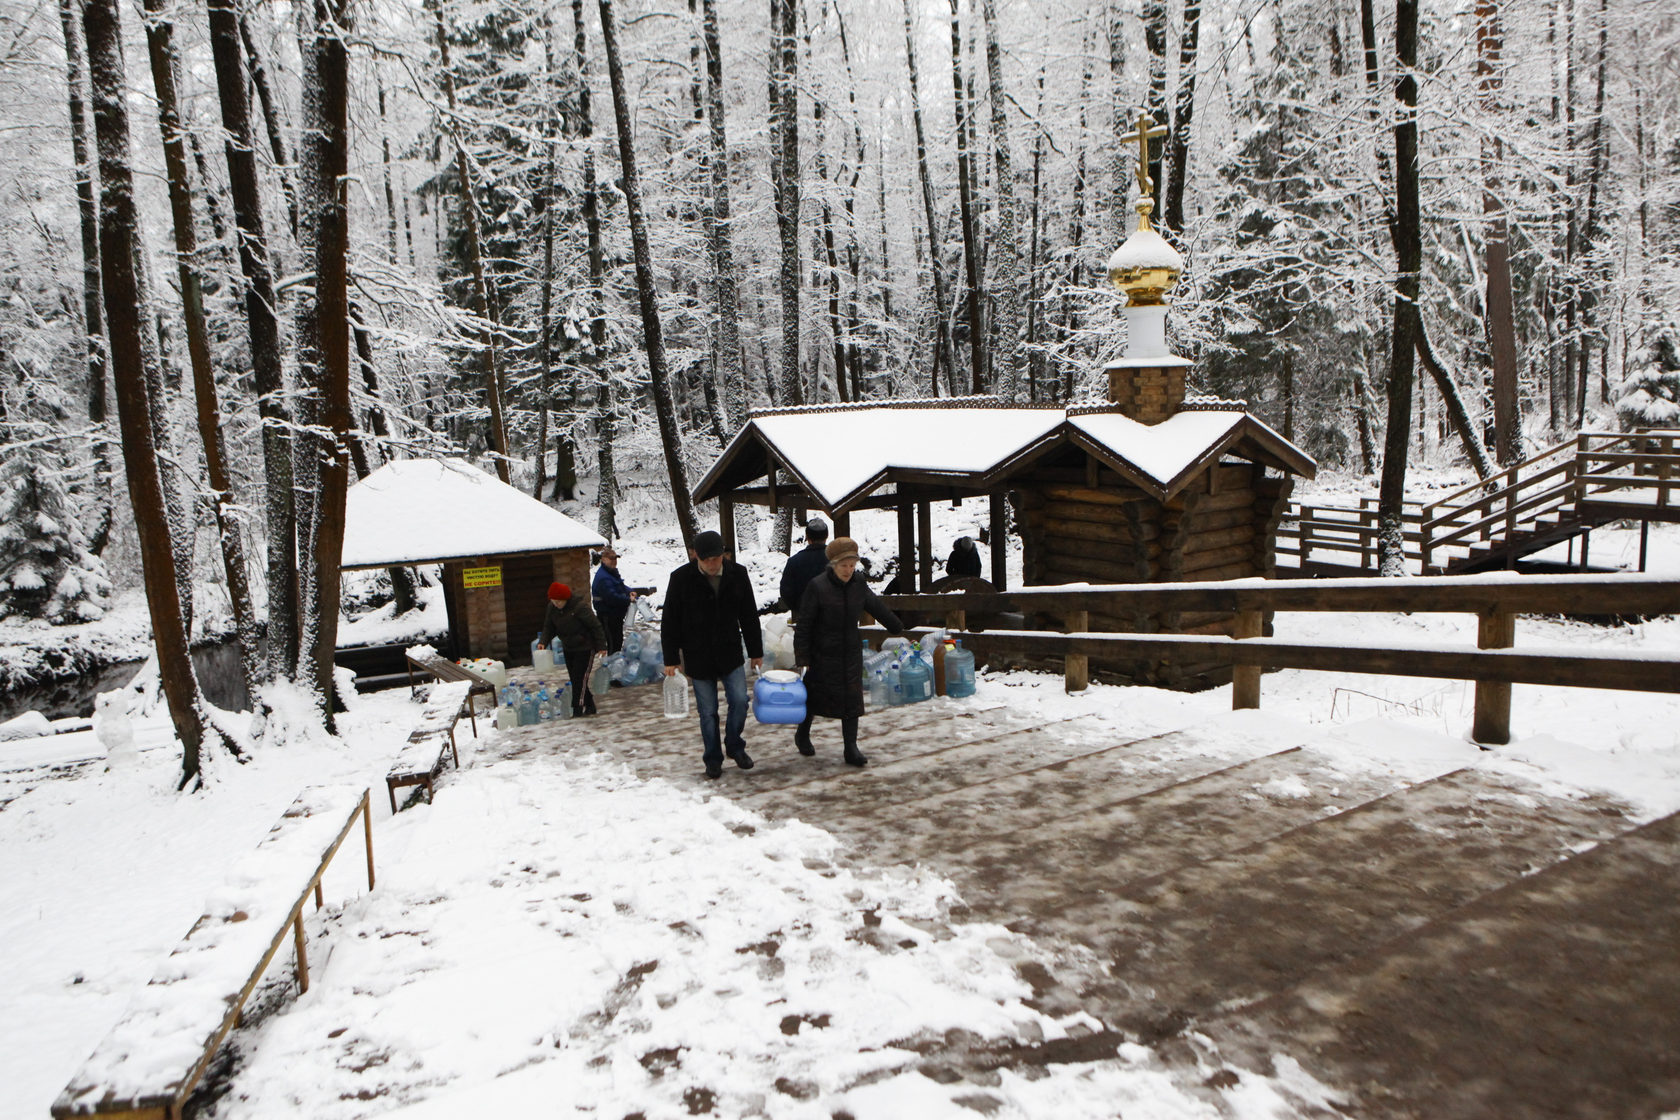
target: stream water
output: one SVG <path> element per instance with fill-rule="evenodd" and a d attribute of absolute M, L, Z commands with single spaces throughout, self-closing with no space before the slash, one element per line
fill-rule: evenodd
<path fill-rule="evenodd" d="M 99 693 L 123 687 L 132 681 L 143 665 L 142 661 L 116 663 L 80 676 L 25 688 L 0 694 L 0 723 L 32 710 L 41 712 L 50 719 L 91 717 L 95 698 Z M 241 669 L 238 642 L 231 639 L 202 645 L 192 649 L 192 658 L 201 689 L 212 704 L 227 710 L 249 710 L 250 700 Z"/>

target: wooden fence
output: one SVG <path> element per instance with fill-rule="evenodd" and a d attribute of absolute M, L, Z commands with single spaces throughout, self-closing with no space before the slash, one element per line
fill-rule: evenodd
<path fill-rule="evenodd" d="M 1514 683 L 1680 693 L 1680 653 L 1639 655 L 1520 652 L 1512 649 L 1517 615 L 1659 615 L 1680 611 L 1680 580 L 1643 576 L 1492 576 L 1355 578 L 1297 581 L 1242 580 L 1229 582 L 1039 588 L 1019 592 L 897 595 L 885 597 L 892 609 L 944 615 L 946 628 L 981 656 L 1061 656 L 1068 692 L 1087 687 L 1090 656 L 1216 661 L 1233 665 L 1233 708 L 1258 708 L 1262 670 L 1288 668 L 1477 681 L 1472 737 L 1480 743 L 1503 744 L 1510 739 L 1511 687 Z M 1266 613 L 1277 612 L 1462 613 L 1478 617 L 1478 650 L 1441 645 L 1354 645 L 1293 642 L 1261 636 Z M 1235 616 L 1235 637 L 1189 635 L 1091 633 L 1087 627 L 1091 613 L 1230 612 Z M 1061 618 L 1065 631 L 968 630 L 967 617 L 1008 612 Z"/>

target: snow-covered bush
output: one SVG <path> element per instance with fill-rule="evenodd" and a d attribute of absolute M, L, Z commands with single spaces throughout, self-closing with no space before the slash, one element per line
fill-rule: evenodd
<path fill-rule="evenodd" d="M 1653 341 L 1630 356 L 1628 372 L 1614 406 L 1624 429 L 1647 427 L 1671 428 L 1680 424 L 1680 343 L 1677 328 L 1671 327 L 1658 333 Z"/>
<path fill-rule="evenodd" d="M 0 618 L 16 614 L 61 625 L 103 618 L 112 586 L 102 561 L 88 550 L 67 496 L 57 481 L 55 458 L 38 445 L 27 444 L 10 449 L 0 470 Z"/>

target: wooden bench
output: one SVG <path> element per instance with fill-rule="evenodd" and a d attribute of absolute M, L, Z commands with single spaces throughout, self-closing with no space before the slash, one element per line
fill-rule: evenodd
<path fill-rule="evenodd" d="M 446 758 L 452 758 L 458 770 L 459 764 L 454 728 L 464 707 L 471 718 L 475 739 L 477 734 L 471 701 L 472 684 L 467 681 L 446 681 L 435 685 L 427 697 L 420 724 L 412 731 L 407 744 L 389 769 L 386 779 L 393 814 L 397 812 L 395 790 L 400 787 L 423 785 L 430 800 L 434 780 L 443 770 Z"/>
<path fill-rule="evenodd" d="M 414 676 L 416 671 L 429 675 L 442 682 L 458 682 L 463 681 L 471 683 L 470 696 L 485 695 L 491 697 L 492 708 L 495 703 L 496 687 L 481 676 L 435 653 L 418 656 L 411 650 L 405 653 L 412 694 L 418 686 Z"/>
<path fill-rule="evenodd" d="M 375 884 L 368 790 L 348 785 L 306 788 L 255 850 L 238 862 L 202 914 L 50 1108 L 55 1118 L 94 1116 L 178 1120 L 183 1105 L 232 1028 L 238 1024 L 244 1004 L 289 933 L 294 943 L 300 992 L 308 988 L 302 909 L 311 892 L 320 908 L 322 874 L 360 816 L 366 840 L 369 890 Z"/>

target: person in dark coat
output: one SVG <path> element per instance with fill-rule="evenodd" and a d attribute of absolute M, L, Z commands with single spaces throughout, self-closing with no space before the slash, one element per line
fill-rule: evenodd
<path fill-rule="evenodd" d="M 613 547 L 608 544 L 599 554 L 599 566 L 590 586 L 595 611 L 606 634 L 606 649 L 610 654 L 622 648 L 624 622 L 630 606 L 639 597 L 625 583 L 617 571 L 618 555 Z"/>
<path fill-rule="evenodd" d="M 967 536 L 960 536 L 956 541 L 946 563 L 946 576 L 967 576 L 978 577 L 982 575 L 982 563 L 974 540 Z"/>
<path fill-rule="evenodd" d="M 806 667 L 805 678 L 807 715 L 796 731 L 795 742 L 800 753 L 809 757 L 815 753 L 809 732 L 815 715 L 842 720 L 845 763 L 861 768 L 868 760 L 857 748 L 858 720 L 864 710 L 860 616 L 867 611 L 895 635 L 904 629 L 899 619 L 860 578 L 854 578 L 859 559 L 855 540 L 842 536 L 826 546 L 827 567 L 806 588 L 799 607 L 794 640 L 796 665 Z"/>
<path fill-rule="evenodd" d="M 780 602 L 796 615 L 805 589 L 809 582 L 826 568 L 828 563 L 825 551 L 829 535 L 828 525 L 819 518 L 812 518 L 806 525 L 806 547 L 795 553 L 787 562 L 780 580 Z"/>
<path fill-rule="evenodd" d="M 719 778 L 725 753 L 744 771 L 755 765 L 746 752 L 743 731 L 748 709 L 743 644 L 755 670 L 762 666 L 763 646 L 752 587 L 746 569 L 725 556 L 722 538 L 715 530 L 698 534 L 690 551 L 695 559 L 672 573 L 664 599 L 661 632 L 666 677 L 674 674 L 680 665 L 691 681 L 701 727 L 706 777 Z M 720 682 L 728 698 L 727 725 L 720 744 L 718 718 Z"/>
<path fill-rule="evenodd" d="M 547 646 L 556 636 L 560 639 L 568 675 L 572 685 L 572 708 L 574 716 L 595 715 L 597 710 L 595 697 L 589 687 L 589 667 L 594 654 L 606 649 L 606 635 L 600 622 L 588 603 L 574 597 L 566 584 L 555 582 L 550 584 L 541 641 Z"/>

